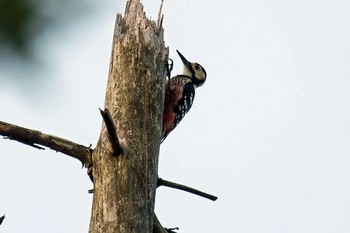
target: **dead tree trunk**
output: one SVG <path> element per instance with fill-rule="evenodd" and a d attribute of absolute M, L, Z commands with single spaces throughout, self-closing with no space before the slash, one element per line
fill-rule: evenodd
<path fill-rule="evenodd" d="M 215 201 L 217 197 L 192 188 L 187 186 L 168 181 L 157 177 L 158 171 L 158 160 L 163 109 L 166 70 L 165 66 L 168 56 L 168 50 L 165 46 L 163 34 L 161 9 L 159 13 L 157 24 L 153 21 L 147 19 L 139 0 L 128 0 L 124 17 L 119 14 L 117 16 L 113 41 L 109 76 L 106 93 L 105 104 L 105 110 L 101 111 L 104 122 L 102 126 L 99 140 L 95 149 L 81 145 L 59 137 L 0 121 L 0 134 L 9 139 L 15 140 L 38 149 L 43 149 L 47 147 L 77 159 L 82 162 L 83 166 L 88 167 L 90 176 L 94 181 L 94 194 L 89 233 L 146 233 L 162 233 L 171 232 L 162 227 L 154 213 L 155 190 L 159 186 L 165 186 L 185 191 Z M 4 217 L 0 217 L 0 224 Z"/>
<path fill-rule="evenodd" d="M 138 233 L 152 232 L 155 195 L 157 184 L 158 158 L 160 141 L 165 75 L 164 62 L 167 57 L 168 51 L 164 43 L 161 19 L 156 23 L 147 19 L 139 0 L 128 0 L 124 17 L 118 14 L 116 20 L 109 74 L 105 102 L 105 108 L 109 110 L 112 119 L 116 127 L 118 136 L 123 153 L 117 156 L 109 139 L 110 135 L 104 123 L 103 125 L 98 143 L 92 155 L 94 184 L 94 194 L 92 212 L 89 233 L 95 233 L 99 232 Z"/>
<path fill-rule="evenodd" d="M 166 70 L 165 65 L 169 54 L 164 42 L 161 12 L 159 14 L 157 23 L 147 19 L 139 0 L 128 0 L 124 17 L 119 14 L 117 16 L 113 41 L 109 76 L 106 93 L 105 104 L 105 110 L 101 111 L 104 121 L 97 146 L 93 149 L 62 138 L 0 121 L 0 134 L 6 138 L 15 140 L 38 149 L 43 149 L 47 147 L 77 159 L 92 172 L 94 183 L 94 194 L 89 233 L 107 232 L 130 233 L 166 233 L 154 213 L 155 190 L 159 186 L 165 186 L 182 190 L 207 198 L 214 201 L 217 197 L 186 186 L 158 178 L 158 156 L 159 152 Z"/>

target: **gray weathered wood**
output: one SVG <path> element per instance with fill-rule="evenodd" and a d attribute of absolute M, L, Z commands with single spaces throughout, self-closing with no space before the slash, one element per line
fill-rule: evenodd
<path fill-rule="evenodd" d="M 77 159 L 81 162 L 83 166 L 88 166 L 91 162 L 91 156 L 92 150 L 88 147 L 81 145 L 63 138 L 43 133 L 39 131 L 26 128 L 22 127 L 12 124 L 6 122 L 0 121 L 0 135 L 2 135 L 6 138 L 11 140 L 15 140 L 22 143 L 33 147 L 39 149 L 45 149 L 41 146 L 47 147 L 58 152 L 60 152 Z"/>
<path fill-rule="evenodd" d="M 163 31 L 160 21 L 156 23 L 147 19 L 144 13 L 143 8 L 139 0 L 128 0 L 124 17 L 117 15 L 111 57 L 109 76 L 104 107 L 108 109 L 116 126 L 119 140 L 124 153 L 117 157 L 113 156 L 113 151 L 105 125 L 103 123 L 99 141 L 92 155 L 94 182 L 94 194 L 92 212 L 89 231 L 91 233 L 103 232 L 124 233 L 143 233 L 152 232 L 155 192 L 157 185 L 158 158 L 160 141 L 164 94 L 165 71 L 164 66 L 168 51 L 164 44 Z"/>

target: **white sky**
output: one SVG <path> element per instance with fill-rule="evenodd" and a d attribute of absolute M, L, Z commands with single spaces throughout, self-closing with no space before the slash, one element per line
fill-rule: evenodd
<path fill-rule="evenodd" d="M 220 197 L 213 202 L 179 191 L 160 187 L 157 192 L 156 213 L 165 227 L 180 227 L 180 233 L 198 232 L 281 233 L 350 233 L 350 113 L 350 82 L 349 78 L 350 48 L 350 2 L 340 0 L 246 1 L 240 0 L 204 1 L 165 1 L 164 5 L 165 39 L 175 63 L 173 75 L 182 71 L 181 63 L 175 52 L 177 48 L 190 60 L 195 60 L 205 67 L 208 75 L 207 82 L 197 90 L 195 102 L 191 111 L 162 145 L 159 174 L 163 178 L 189 185 Z M 38 41 L 35 50 L 40 61 L 35 69 L 12 64 L 1 66 L 0 107 L 0 120 L 43 131 L 87 145 L 91 143 L 95 146 L 99 135 L 101 120 L 98 110 L 103 104 L 109 64 L 112 36 L 116 12 L 124 12 L 125 2 L 115 3 L 108 1 L 96 11 L 83 21 L 77 21 L 66 27 L 53 28 Z M 35 232 L 66 233 L 87 232 L 92 198 L 86 191 L 93 186 L 77 161 L 50 150 L 41 151 L 7 140 L 0 140 L 0 215 L 6 214 L 6 219 L 0 227 L 0 232 Z M 156 18 L 159 5 L 158 1 L 144 0 L 146 14 Z M 20 82 L 17 77 L 37 77 Z"/>

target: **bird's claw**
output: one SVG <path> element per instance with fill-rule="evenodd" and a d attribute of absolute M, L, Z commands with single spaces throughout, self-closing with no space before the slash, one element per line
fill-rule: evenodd
<path fill-rule="evenodd" d="M 165 64 L 167 73 L 167 77 L 170 78 L 171 78 L 171 72 L 173 69 L 173 61 L 170 57 L 166 62 L 165 60 Z"/>

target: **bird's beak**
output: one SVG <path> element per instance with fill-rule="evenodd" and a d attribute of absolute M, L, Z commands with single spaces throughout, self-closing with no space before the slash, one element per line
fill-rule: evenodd
<path fill-rule="evenodd" d="M 190 67 L 191 65 L 189 61 L 177 50 L 176 50 L 183 63 L 186 67 Z"/>

